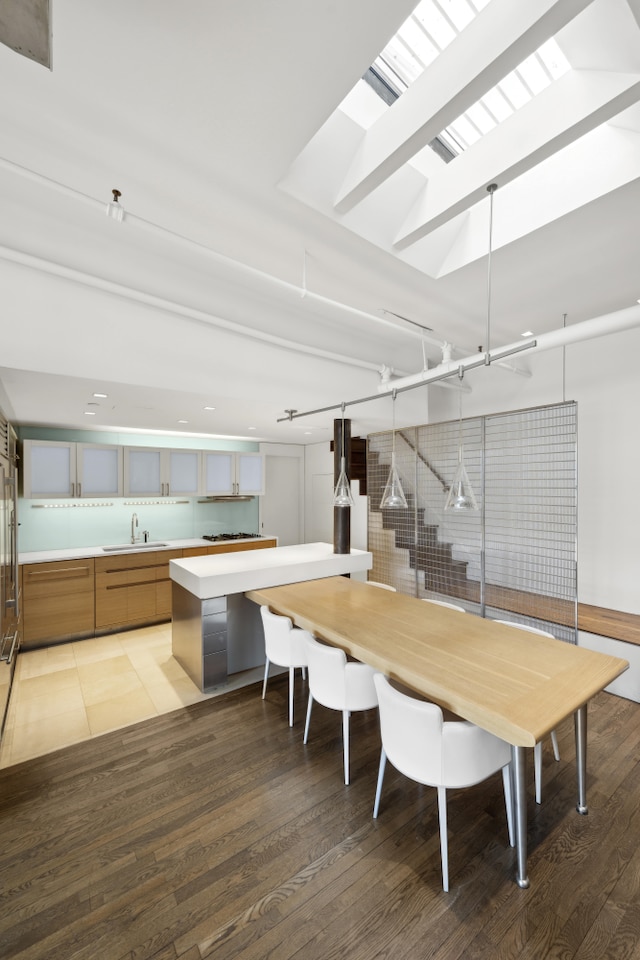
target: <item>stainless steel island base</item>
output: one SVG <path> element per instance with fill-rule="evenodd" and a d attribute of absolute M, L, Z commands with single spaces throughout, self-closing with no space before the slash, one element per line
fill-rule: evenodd
<path fill-rule="evenodd" d="M 229 675 L 263 665 L 265 661 L 263 629 L 259 609 L 240 593 L 201 600 L 175 582 L 172 585 L 172 654 L 202 692 L 207 692 L 226 682 Z"/>

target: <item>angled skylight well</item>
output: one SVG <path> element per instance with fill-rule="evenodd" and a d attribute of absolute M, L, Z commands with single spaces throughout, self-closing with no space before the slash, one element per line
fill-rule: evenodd
<path fill-rule="evenodd" d="M 367 71 L 363 78 L 387 105 L 391 106 L 491 0 L 420 0 L 417 6 Z M 554 39 L 550 39 L 438 135 L 429 145 L 448 163 L 569 70 L 570 66 Z"/>

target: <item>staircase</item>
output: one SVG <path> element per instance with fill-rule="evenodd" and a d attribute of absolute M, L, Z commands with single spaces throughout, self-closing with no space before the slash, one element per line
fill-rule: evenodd
<path fill-rule="evenodd" d="M 452 555 L 452 544 L 438 540 L 439 527 L 435 524 L 425 522 L 424 508 L 417 507 L 414 493 L 404 488 L 408 509 L 381 509 L 379 505 L 384 491 L 389 471 L 389 464 L 380 461 L 378 452 L 369 450 L 367 466 L 367 480 L 370 510 L 381 514 L 383 530 L 393 531 L 395 548 L 407 551 L 409 564 L 418 574 L 426 592 L 432 592 L 472 602 L 479 602 L 479 583 L 467 579 L 467 562 L 455 559 Z"/>

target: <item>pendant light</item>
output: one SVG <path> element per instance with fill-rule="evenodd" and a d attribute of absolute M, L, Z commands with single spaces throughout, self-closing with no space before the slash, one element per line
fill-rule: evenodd
<path fill-rule="evenodd" d="M 445 511 L 471 511 L 478 510 L 477 502 L 464 465 L 462 434 L 462 393 L 459 395 L 459 425 L 458 448 L 458 462 L 456 472 L 447 497 L 444 508 Z"/>
<path fill-rule="evenodd" d="M 345 423 L 344 419 L 345 403 L 342 402 L 341 407 L 342 413 L 341 436 L 341 451 L 340 470 L 334 493 L 333 505 L 336 507 L 352 507 L 354 503 L 352 495 L 350 482 L 347 476 L 346 467 L 345 440 Z"/>
<path fill-rule="evenodd" d="M 391 467 L 388 479 L 383 494 L 380 505 L 380 509 L 391 508 L 407 508 L 407 503 L 395 462 L 395 404 L 397 391 L 393 390 L 392 394 L 393 404 L 392 435 L 392 444 Z"/>

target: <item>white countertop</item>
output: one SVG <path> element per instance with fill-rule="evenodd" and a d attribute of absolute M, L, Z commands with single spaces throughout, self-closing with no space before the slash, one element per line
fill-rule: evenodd
<path fill-rule="evenodd" d="M 170 560 L 170 576 L 175 582 L 200 599 L 204 599 L 244 592 L 250 590 L 368 570 L 373 567 L 372 553 L 359 550 L 351 550 L 349 554 L 337 554 L 333 552 L 333 545 L 326 543 L 309 543 L 227 554 Z"/>
<path fill-rule="evenodd" d="M 27 552 L 21 552 L 18 556 L 18 564 L 25 564 L 99 557 L 106 557 L 120 553 L 147 553 L 166 550 L 186 549 L 196 547 L 219 545 L 227 543 L 250 542 L 254 540 L 272 539 L 276 537 L 255 537 L 241 540 L 229 541 L 216 541 L 216 543 L 200 538 L 172 539 L 157 539 L 162 546 L 145 546 L 141 542 L 135 545 L 122 544 L 123 549 L 119 551 L 115 549 L 105 550 L 102 545 Z"/>

